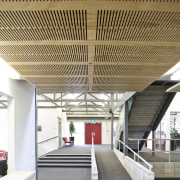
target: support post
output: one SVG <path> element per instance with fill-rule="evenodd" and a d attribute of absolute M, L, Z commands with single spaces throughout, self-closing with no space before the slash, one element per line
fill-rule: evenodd
<path fill-rule="evenodd" d="M 111 112 L 111 150 L 113 150 L 113 125 L 114 121 L 113 116 L 113 112 L 111 110 L 110 114 Z"/>
<path fill-rule="evenodd" d="M 125 104 L 125 116 L 124 127 L 123 140 L 125 145 L 124 144 L 123 151 L 125 156 L 129 155 L 128 154 L 128 149 L 124 146 L 126 145 L 128 145 L 128 101 L 126 101 Z"/>
<path fill-rule="evenodd" d="M 155 131 L 153 129 L 152 134 L 152 140 L 153 138 L 152 143 L 152 156 L 156 155 L 155 154 L 154 150 L 155 152 L 155 140 L 154 142 L 155 136 Z"/>

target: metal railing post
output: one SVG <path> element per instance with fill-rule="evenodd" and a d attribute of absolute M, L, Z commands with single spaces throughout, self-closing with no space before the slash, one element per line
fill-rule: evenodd
<path fill-rule="evenodd" d="M 120 140 L 118 140 L 119 142 L 123 144 L 123 148 L 127 148 L 127 150 L 129 150 L 133 153 L 134 157 L 134 161 L 136 161 L 136 157 L 137 155 L 138 159 L 142 159 L 140 160 L 145 163 L 148 167 L 149 171 L 150 170 L 152 169 L 152 165 L 150 164 L 144 159 L 134 151 L 129 147 L 130 146 L 125 145 L 125 143 Z M 141 138 L 141 140 L 142 140 L 142 139 Z M 125 154 L 124 155 L 125 157 Z"/>
<path fill-rule="evenodd" d="M 152 156 L 156 155 L 155 154 L 155 151 L 154 153 L 155 149 L 155 131 L 152 131 Z"/>
<path fill-rule="evenodd" d="M 170 163 L 171 155 L 171 140 L 169 140 L 169 161 Z"/>
<path fill-rule="evenodd" d="M 138 140 L 138 156 L 139 154 L 139 138 Z M 139 156 L 138 158 L 138 163 L 139 161 Z"/>

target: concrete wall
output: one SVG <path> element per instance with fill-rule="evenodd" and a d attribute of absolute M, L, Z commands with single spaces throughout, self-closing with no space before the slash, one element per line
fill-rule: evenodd
<path fill-rule="evenodd" d="M 14 172 L 9 175 L 2 177 L 1 180 L 36 180 L 36 173 L 32 171 L 18 171 Z"/>
<path fill-rule="evenodd" d="M 133 180 L 154 180 L 154 173 L 137 162 L 136 162 L 127 156 L 123 156 L 125 155 L 116 149 L 114 149 L 114 152 L 121 163 L 129 174 Z"/>
<path fill-rule="evenodd" d="M 8 98 L 8 167 L 9 173 L 16 170 L 23 171 L 34 171 L 36 166 L 35 147 L 35 118 L 35 88 L 31 85 L 25 81 L 21 80 L 22 81 L 14 80 L 10 79 L 4 70 L 2 66 L 0 66 L 0 94 L 6 94 Z"/>
<path fill-rule="evenodd" d="M 156 179 L 157 178 L 180 178 L 180 162 L 169 162 L 171 163 L 167 162 L 152 162 L 154 163 L 149 163 L 153 165 L 153 170 L 155 174 Z"/>

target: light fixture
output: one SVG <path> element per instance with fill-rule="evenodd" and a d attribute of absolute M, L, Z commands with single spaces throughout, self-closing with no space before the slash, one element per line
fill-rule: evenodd
<path fill-rule="evenodd" d="M 2 74 L 6 75 L 5 74 L 10 78 L 13 79 L 21 79 L 21 76 L 11 67 L 0 57 L 0 66 Z"/>
<path fill-rule="evenodd" d="M 94 62 L 88 62 L 88 65 L 94 65 Z"/>

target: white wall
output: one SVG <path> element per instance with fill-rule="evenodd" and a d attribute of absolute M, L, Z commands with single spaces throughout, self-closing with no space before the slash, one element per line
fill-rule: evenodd
<path fill-rule="evenodd" d="M 8 118 L 7 109 L 0 109 L 0 150 L 4 150 L 8 151 Z"/>
<path fill-rule="evenodd" d="M 61 120 L 62 124 L 62 136 L 65 137 L 69 137 L 69 130 L 67 122 L 67 119 L 66 112 L 62 112 L 62 117 L 61 115 L 62 119 L 62 122 Z"/>
<path fill-rule="evenodd" d="M 10 113 L 14 110 L 14 133 L 13 131 L 14 137 L 14 143 L 15 147 L 14 151 L 15 161 L 15 170 L 27 171 L 31 171 L 35 170 L 36 165 L 35 150 L 35 118 L 35 113 L 36 109 L 35 104 L 35 89 L 30 84 L 25 81 L 20 81 L 12 80 L 9 87 L 11 91 L 11 94 L 13 94 L 14 100 L 9 102 L 15 104 L 12 106 L 8 106 L 8 113 Z M 12 136 L 12 133 L 10 129 L 8 129 L 9 138 L 13 137 Z M 13 120 L 11 116 L 8 123 L 11 124 Z M 11 143 L 12 139 L 9 139 L 9 143 Z M 9 155 L 10 153 L 10 148 L 9 150 Z"/>
<path fill-rule="evenodd" d="M 67 136 L 68 138 L 68 129 L 66 113 L 64 112 L 62 112 L 62 110 L 58 108 L 59 109 L 53 109 L 51 108 L 41 109 L 42 108 L 38 109 L 38 126 L 41 126 L 42 131 L 38 131 L 38 142 L 41 142 L 48 139 L 55 137 L 59 135 L 59 120 L 61 123 L 61 136 L 62 136 L 60 140 L 61 141 L 61 145 L 62 147 L 63 143 L 62 137 Z M 44 142 L 45 143 L 38 144 L 38 157 L 43 155 L 58 148 L 59 148 L 59 138 L 57 138 L 52 140 Z"/>
<path fill-rule="evenodd" d="M 17 170 L 26 171 L 34 171 L 36 166 L 35 147 L 35 88 L 31 85 L 25 81 L 11 80 L 7 75 L 2 66 L 0 66 L 0 93 L 8 95 L 8 168 L 9 172 Z"/>
<path fill-rule="evenodd" d="M 101 123 L 101 143 L 104 144 L 111 144 L 111 120 L 103 120 L 105 121 L 96 120 L 97 123 Z M 92 121 L 86 120 L 88 121 L 83 120 L 77 121 L 78 120 L 74 120 L 75 128 L 77 129 L 75 134 L 74 135 L 75 139 L 76 139 L 76 137 L 79 137 L 78 134 L 81 133 L 81 139 L 84 138 L 83 141 L 83 143 L 82 143 L 82 139 L 78 144 L 83 144 L 85 143 L 85 123 L 89 123 Z M 77 130 L 79 129 L 75 126 L 78 125 L 79 122 L 79 124 L 83 123 L 83 130 L 81 130 L 81 132 L 78 132 Z M 66 132 L 68 131 L 67 137 L 69 137 L 69 135 L 70 135 L 68 130 L 66 130 Z M 114 123 L 114 127 L 117 123 L 117 122 L 116 120 Z M 82 133 L 83 131 L 84 133 L 82 138 Z M 77 144 L 77 143 L 76 140 L 75 141 L 75 144 Z M 82 125 L 81 126 L 82 128 Z"/>
<path fill-rule="evenodd" d="M 41 126 L 41 131 L 38 131 L 38 143 L 51 138 L 58 136 L 58 110 L 56 109 L 52 109 L 53 108 L 49 109 L 38 109 L 38 126 Z M 38 157 L 43 155 L 49 152 L 58 148 L 58 140 L 57 138 L 52 140 L 44 142 L 45 143 L 38 144 Z"/>
<path fill-rule="evenodd" d="M 58 136 L 58 114 L 57 109 L 40 109 L 42 108 L 38 109 L 38 126 L 41 126 L 42 130 L 43 131 L 38 131 L 38 142 L 40 142 L 56 136 Z"/>

